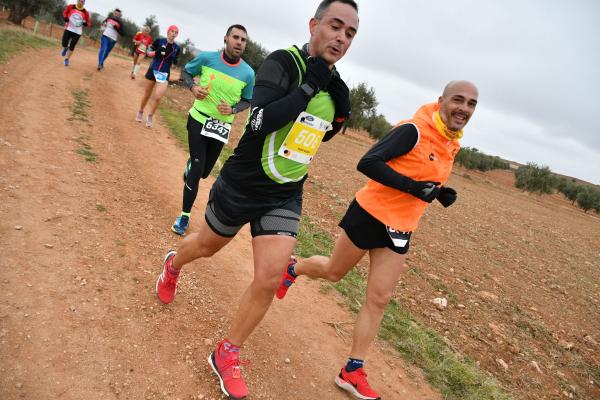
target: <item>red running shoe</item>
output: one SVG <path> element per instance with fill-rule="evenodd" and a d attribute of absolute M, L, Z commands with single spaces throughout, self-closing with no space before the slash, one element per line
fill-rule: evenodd
<path fill-rule="evenodd" d="M 216 350 L 212 352 L 208 358 L 208 362 L 219 379 L 222 392 L 232 400 L 242 400 L 247 398 L 248 394 L 248 390 L 245 382 L 241 375 L 239 355 L 239 352 L 227 352 L 221 351 L 221 347 L 229 343 L 222 341 L 218 343 Z M 222 353 L 227 353 L 226 357 L 221 356 Z"/>
<path fill-rule="evenodd" d="M 168 304 L 173 302 L 176 292 L 177 287 L 178 275 L 174 276 L 167 271 L 172 264 L 176 251 L 169 251 L 165 257 L 164 261 L 163 270 L 159 276 L 156 283 L 156 293 L 161 302 Z"/>
<path fill-rule="evenodd" d="M 352 372 L 347 372 L 344 366 L 335 379 L 335 383 L 341 388 L 349 392 L 357 398 L 367 400 L 380 400 L 381 398 L 377 392 L 371 388 L 367 380 L 367 375 L 362 367 Z"/>
<path fill-rule="evenodd" d="M 279 299 L 283 299 L 285 296 L 289 288 L 295 281 L 296 277 L 292 276 L 288 271 L 289 267 L 296 264 L 297 260 L 292 256 L 284 271 L 282 275 L 282 280 L 280 286 L 276 292 L 276 297 Z"/>

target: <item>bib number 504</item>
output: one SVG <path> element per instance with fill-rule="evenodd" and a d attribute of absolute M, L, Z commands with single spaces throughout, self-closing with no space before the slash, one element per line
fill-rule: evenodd
<path fill-rule="evenodd" d="M 294 141 L 296 144 L 301 145 L 312 148 L 316 148 L 318 141 L 318 136 L 314 133 L 307 130 L 301 130 L 297 135 Z"/>

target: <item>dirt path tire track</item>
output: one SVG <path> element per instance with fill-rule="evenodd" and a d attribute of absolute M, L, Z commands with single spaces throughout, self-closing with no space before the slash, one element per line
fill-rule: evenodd
<path fill-rule="evenodd" d="M 163 255 L 180 240 L 167 230 L 180 206 L 181 172 L 187 155 L 159 122 L 152 130 L 135 123 L 134 117 L 142 91 L 142 79 L 128 79 L 129 62 L 115 57 L 108 58 L 104 72 L 95 71 L 95 52 L 78 50 L 69 69 L 62 66 L 56 49 L 21 54 L 0 68 L 9 72 L 0 76 L 3 99 L 0 109 L 3 121 L 0 133 L 0 242 L 4 249 L 0 290 L 0 398 L 123 399 L 162 399 L 223 398 L 205 360 L 216 340 L 225 335 L 240 295 L 252 277 L 250 235 L 246 229 L 223 251 L 210 259 L 196 262 L 185 270 L 175 304 L 167 307 L 158 304 L 153 288 Z M 245 371 L 253 399 L 345 399 L 349 397 L 335 387 L 332 381 L 349 348 L 324 321 L 352 321 L 354 317 L 336 304 L 341 300 L 334 294 L 322 295 L 316 282 L 303 281 L 284 302 L 277 302 L 246 345 L 243 356 L 253 361 Z M 439 399 L 414 368 L 406 367 L 385 344 L 374 345 L 368 362 L 372 382 L 387 399 Z M 88 89 L 90 105 L 88 122 L 68 121 L 74 90 Z M 193 219 L 201 219 L 210 181 L 202 184 Z M 87 162 L 77 151 L 85 142 L 98 157 L 96 162 Z"/>

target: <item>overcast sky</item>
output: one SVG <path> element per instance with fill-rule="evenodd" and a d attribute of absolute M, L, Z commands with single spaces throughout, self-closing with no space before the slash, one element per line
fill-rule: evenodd
<path fill-rule="evenodd" d="M 358 2 L 360 23 L 358 34 L 344 59 L 338 63 L 338 69 L 350 87 L 362 81 L 374 88 L 379 102 L 378 110 L 392 123 L 410 117 L 421 104 L 436 101 L 444 85 L 452 79 L 469 79 L 480 88 L 479 107 L 465 130 L 462 146 L 475 147 L 484 152 L 520 162 L 532 162 L 548 166 L 554 171 L 600 184 L 600 125 L 594 128 L 594 116 L 600 116 L 600 101 L 596 96 L 600 90 L 600 0 L 515 0 L 493 1 L 461 0 L 363 0 Z M 164 0 L 88 0 L 85 5 L 89 10 L 103 14 L 116 7 L 122 8 L 123 16 L 141 25 L 149 14 L 156 15 L 162 31 L 172 24 L 180 26 L 180 40 L 190 38 L 198 49 L 213 50 L 221 48 L 226 27 L 237 22 L 247 27 L 250 37 L 270 51 L 296 44 L 300 45 L 308 40 L 308 22 L 320 1 L 298 1 L 272 0 L 204 2 L 191 0 L 168 1 Z"/>

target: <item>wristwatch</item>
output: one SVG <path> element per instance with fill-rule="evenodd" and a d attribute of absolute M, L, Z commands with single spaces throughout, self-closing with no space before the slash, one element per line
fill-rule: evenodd
<path fill-rule="evenodd" d="M 232 109 L 231 114 L 236 114 L 237 112 L 237 110 L 235 106 L 232 106 Z"/>
<path fill-rule="evenodd" d="M 300 89 L 310 98 L 311 98 L 315 95 L 315 91 L 313 87 L 307 83 L 303 83 L 302 85 L 301 83 Z"/>

